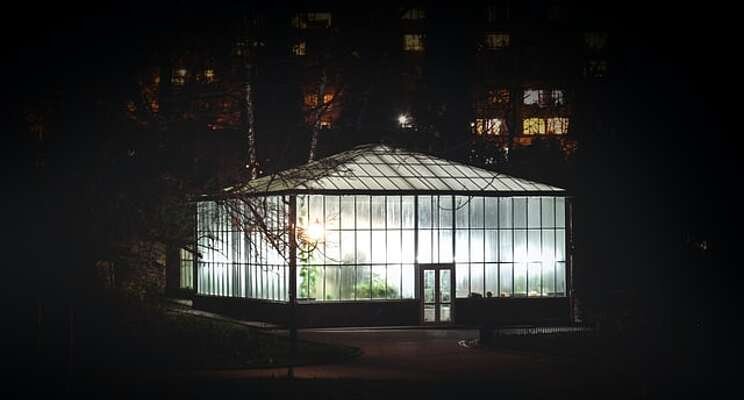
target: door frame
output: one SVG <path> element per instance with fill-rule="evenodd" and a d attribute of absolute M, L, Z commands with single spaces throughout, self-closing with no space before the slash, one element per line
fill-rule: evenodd
<path fill-rule="evenodd" d="M 420 324 L 429 326 L 444 325 L 450 325 L 454 323 L 455 319 L 455 267 L 454 263 L 428 263 L 426 264 L 417 264 L 416 278 L 418 297 L 420 299 L 419 310 L 419 318 Z M 439 321 L 439 308 L 436 309 L 436 317 L 437 321 L 431 322 L 424 321 L 424 307 L 425 303 L 424 294 L 424 270 L 434 270 L 435 271 L 435 304 L 439 304 L 439 295 L 440 287 L 438 270 L 450 270 L 450 321 Z"/>

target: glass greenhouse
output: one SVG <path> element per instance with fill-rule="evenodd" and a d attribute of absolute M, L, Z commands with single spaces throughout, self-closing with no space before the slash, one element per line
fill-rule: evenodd
<path fill-rule="evenodd" d="M 194 307 L 236 312 L 248 318 L 285 323 L 289 303 L 295 304 L 301 325 L 312 326 L 438 323 L 475 323 L 483 317 L 504 322 L 565 321 L 569 320 L 570 260 L 567 253 L 570 223 L 570 203 L 563 189 L 429 156 L 379 145 L 362 147 L 277 174 L 255 180 L 240 188 L 230 188 L 225 198 L 201 201 L 197 204 L 196 235 L 199 252 L 188 275 L 195 292 Z"/>

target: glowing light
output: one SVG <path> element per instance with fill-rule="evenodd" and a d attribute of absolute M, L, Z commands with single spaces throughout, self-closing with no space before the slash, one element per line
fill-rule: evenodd
<path fill-rule="evenodd" d="M 324 237 L 325 233 L 323 226 L 317 219 L 316 221 L 308 225 L 303 235 L 309 240 L 315 242 L 321 241 Z"/>
<path fill-rule="evenodd" d="M 398 122 L 401 128 L 410 128 L 412 125 L 412 118 L 408 115 L 406 114 L 402 114 L 398 116 Z"/>

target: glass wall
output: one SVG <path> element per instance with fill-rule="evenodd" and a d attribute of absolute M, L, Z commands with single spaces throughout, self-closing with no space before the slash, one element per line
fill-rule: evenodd
<path fill-rule="evenodd" d="M 563 197 L 474 197 L 456 196 L 454 200 L 455 208 L 456 297 L 466 297 L 471 293 L 485 294 L 490 291 L 493 297 L 528 296 L 565 296 L 565 201 Z"/>
<path fill-rule="evenodd" d="M 345 195 L 341 196 L 297 195 L 297 292 L 299 301 L 353 301 L 411 299 L 415 297 L 415 264 L 455 264 L 456 297 L 466 297 L 473 293 L 485 295 L 488 291 L 495 297 L 528 296 L 564 296 L 566 291 L 565 262 L 565 201 L 563 197 L 398 196 Z M 225 202 L 200 202 L 197 207 L 198 269 L 197 280 L 199 294 L 287 301 L 289 276 L 287 250 L 288 198 L 276 196 L 257 199 L 255 203 Z M 189 280 L 188 255 L 182 255 L 182 287 Z M 255 229 L 256 215 L 266 223 L 266 229 Z"/>
<path fill-rule="evenodd" d="M 415 278 L 414 262 L 415 254 L 415 238 L 414 221 L 415 209 L 413 196 L 333 196 L 307 195 L 297 197 L 297 222 L 299 239 L 297 269 L 298 299 L 308 301 L 348 301 L 414 298 Z"/>
<path fill-rule="evenodd" d="M 193 256 L 191 252 L 184 249 L 180 249 L 180 289 L 193 289 Z"/>
<path fill-rule="evenodd" d="M 283 197 L 276 196 L 255 199 L 248 203 L 236 200 L 224 202 L 200 202 L 197 206 L 197 242 L 200 255 L 197 262 L 197 285 L 199 294 L 221 296 L 251 298 L 281 301 L 288 301 L 288 266 L 286 258 L 286 244 L 287 208 Z M 255 229 L 255 223 L 259 220 L 266 224 L 265 228 Z"/>

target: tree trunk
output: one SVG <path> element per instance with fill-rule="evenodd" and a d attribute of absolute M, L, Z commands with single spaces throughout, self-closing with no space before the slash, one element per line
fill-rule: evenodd
<path fill-rule="evenodd" d="M 246 130 L 248 145 L 248 166 L 250 179 L 255 179 L 257 175 L 256 146 L 255 129 L 254 103 L 253 99 L 254 95 L 252 82 L 253 78 L 253 66 L 246 57 L 244 64 L 244 97 L 244 126 Z"/>
<path fill-rule="evenodd" d="M 321 73 L 320 83 L 318 93 L 318 102 L 316 111 L 314 117 L 312 128 L 312 134 L 309 152 L 308 162 L 314 161 L 317 152 L 317 148 L 319 140 L 321 119 L 326 109 L 324 102 L 324 94 L 327 83 L 327 77 L 325 67 Z"/>

